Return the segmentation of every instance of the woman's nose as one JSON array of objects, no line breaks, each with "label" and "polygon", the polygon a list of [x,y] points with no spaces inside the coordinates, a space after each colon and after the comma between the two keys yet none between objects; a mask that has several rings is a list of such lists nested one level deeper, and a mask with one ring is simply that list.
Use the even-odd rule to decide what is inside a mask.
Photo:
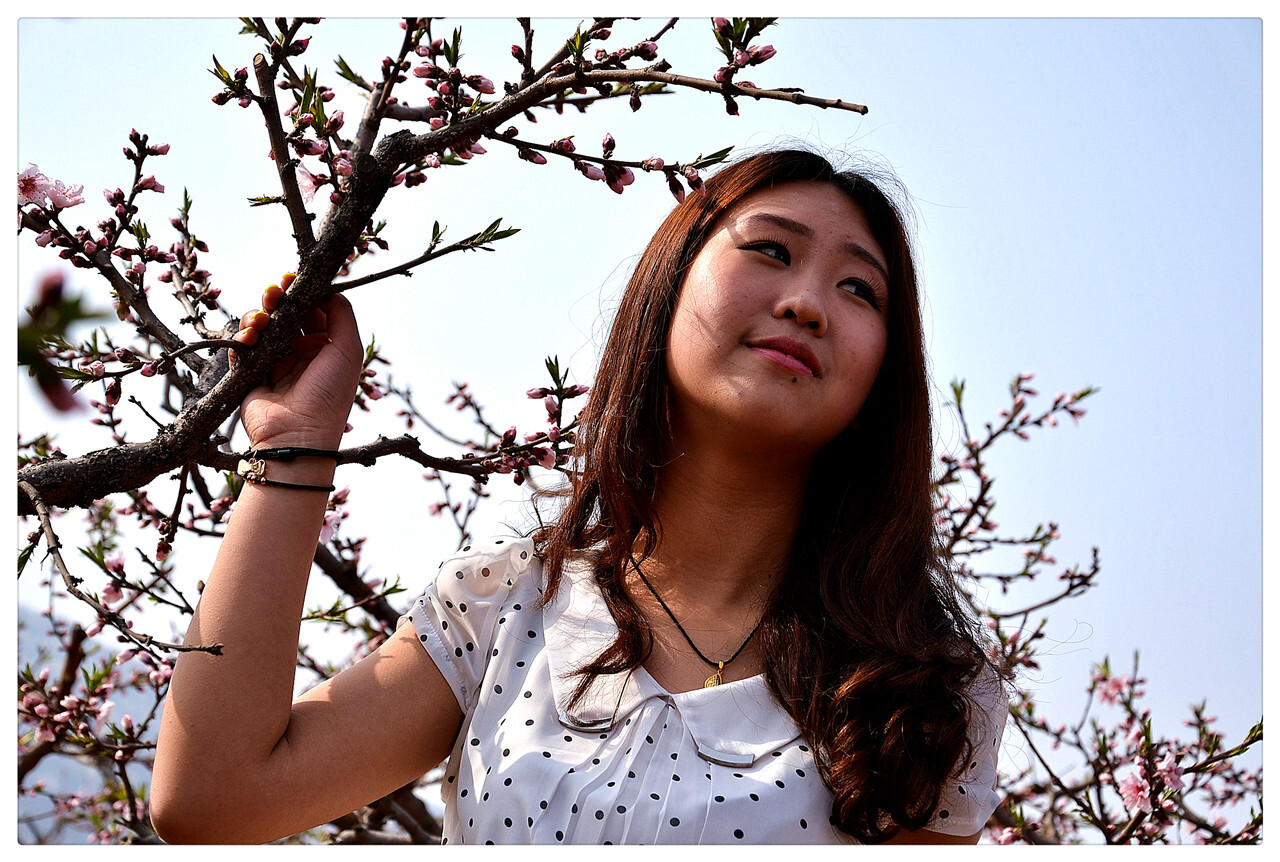
[{"label": "woman's nose", "polygon": [[779,298],[774,310],[774,316],[795,321],[810,330],[818,337],[824,336],[827,326],[826,312],[812,291],[804,290],[795,292]]}]

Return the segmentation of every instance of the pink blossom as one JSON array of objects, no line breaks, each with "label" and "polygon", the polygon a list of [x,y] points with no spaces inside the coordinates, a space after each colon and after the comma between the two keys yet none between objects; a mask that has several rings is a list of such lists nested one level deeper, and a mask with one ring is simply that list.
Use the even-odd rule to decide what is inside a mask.
[{"label": "pink blossom", "polygon": [[312,139],[304,139],[294,143],[295,151],[304,156],[309,155],[320,155],[327,151],[327,144],[318,140]]},{"label": "pink blossom", "polygon": [[572,153],[577,149],[570,138],[563,138],[556,141],[552,144],[552,148],[560,152],[567,153]]},{"label": "pink blossom", "polygon": [[1171,790],[1180,790],[1185,786],[1182,780],[1183,771],[1177,764],[1178,757],[1170,750],[1156,766],[1157,772],[1167,788]]},{"label": "pink blossom", "polygon": [[336,157],[331,163],[333,170],[336,175],[345,177],[351,175],[353,169],[351,164],[346,158],[340,157]]},{"label": "pink blossom", "polygon": [[585,162],[578,162],[576,166],[581,173],[590,180],[603,180],[605,175],[599,166]]},{"label": "pink blossom", "polygon": [[47,192],[52,184],[50,180],[39,172],[38,166],[29,163],[27,168],[18,175],[18,202],[19,206],[31,203],[43,204],[47,197]]},{"label": "pink blossom", "polygon": [[1098,689],[1098,695],[1101,702],[1116,705],[1132,686],[1132,680],[1127,676],[1109,676],[1100,680],[1102,684]]},{"label": "pink blossom", "polygon": [[1005,827],[994,839],[997,844],[1006,845],[1011,844],[1017,841],[1019,837],[1018,829],[1012,827]]},{"label": "pink blossom", "polygon": [[84,202],[83,191],[83,185],[65,186],[61,181],[55,180],[52,187],[46,190],[53,207],[60,209],[75,206]]},{"label": "pink blossom", "polygon": [[467,79],[470,86],[483,94],[492,94],[496,91],[493,82],[484,76],[472,76]]},{"label": "pink blossom", "polygon": [[642,164],[642,167],[646,170],[661,170],[664,166],[664,160],[659,157],[654,157],[645,160]]},{"label": "pink blossom", "polygon": [[1150,800],[1150,787],[1147,781],[1139,773],[1135,772],[1121,780],[1118,789],[1126,807],[1131,810],[1137,809],[1148,813],[1152,811]]},{"label": "pink blossom", "polygon": [[147,153],[154,155],[166,155],[170,149],[170,145],[167,143],[147,147]]},{"label": "pink blossom", "polygon": [[150,175],[138,181],[135,187],[136,190],[152,190],[158,193],[164,193],[164,186],[157,181],[154,175]]},{"label": "pink blossom", "polygon": [[318,176],[311,173],[302,165],[298,165],[295,170],[300,191],[305,202],[310,203],[313,199],[318,188],[323,185],[327,178],[322,175]]},{"label": "pink blossom", "polygon": [[777,54],[776,49],[771,45],[765,45],[763,46],[754,46],[748,49],[748,62],[753,65],[763,63]]},{"label": "pink blossom", "polygon": [[320,543],[327,543],[333,536],[341,522],[346,519],[348,513],[341,510],[335,510],[325,513],[323,524],[320,534],[319,539]]},{"label": "pink blossom", "polygon": [[55,231],[52,228],[39,234],[35,241],[38,246],[45,247],[52,241],[55,235]]}]

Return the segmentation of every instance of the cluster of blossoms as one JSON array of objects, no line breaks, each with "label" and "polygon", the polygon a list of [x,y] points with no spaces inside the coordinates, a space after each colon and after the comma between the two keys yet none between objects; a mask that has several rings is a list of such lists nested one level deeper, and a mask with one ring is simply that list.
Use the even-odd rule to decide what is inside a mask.
[{"label": "cluster of blossoms", "polygon": [[38,675],[25,677],[20,683],[18,715],[20,720],[33,726],[32,743],[54,743],[69,735],[88,737],[104,726],[114,705],[109,696],[116,686],[119,676],[117,672],[89,675],[76,693],[61,691],[58,683],[50,684],[50,671],[45,667]]},{"label": "cluster of blossoms", "polygon": [[[39,206],[59,210],[75,206],[84,202],[83,185],[65,186],[61,180],[51,179],[40,172],[36,164],[28,164],[27,168],[18,174],[18,208],[34,203]],[[41,244],[47,244],[48,240]]]},{"label": "cluster of blossoms", "polygon": [[117,246],[122,237],[130,228],[130,221],[138,211],[133,201],[140,192],[164,193],[164,187],[153,175],[141,176],[141,166],[146,157],[168,154],[169,144],[147,145],[146,137],[132,129],[129,137],[133,147],[123,147],[124,156],[136,164],[138,177],[128,195],[120,188],[103,190],[104,199],[114,210],[113,216],[97,223],[97,236],[81,226],[73,234],[62,228],[55,218],[61,209],[84,202],[82,185],[67,187],[59,180],[51,180],[40,173],[37,166],[31,165],[18,176],[19,202],[19,226],[22,222],[21,207],[34,202],[40,209],[32,214],[44,228],[36,237],[36,245],[43,247],[54,245],[60,249],[59,256],[79,268],[93,267],[95,255],[105,250],[128,263],[124,276],[135,285],[141,286],[147,262],[173,263],[175,258],[172,253],[160,251],[155,245],[144,245],[140,239],[136,250]]}]

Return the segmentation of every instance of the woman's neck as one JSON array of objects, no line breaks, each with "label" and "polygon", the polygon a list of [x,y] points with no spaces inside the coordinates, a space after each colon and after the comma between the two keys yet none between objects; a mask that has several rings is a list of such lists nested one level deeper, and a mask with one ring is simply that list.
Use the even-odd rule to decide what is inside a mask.
[{"label": "woman's neck", "polygon": [[742,456],[718,447],[687,448],[675,451],[659,469],[654,507],[660,524],[659,545],[644,568],[651,581],[667,600],[701,612],[731,612],[760,607],[785,573],[800,520],[809,464],[784,464],[778,459]]}]

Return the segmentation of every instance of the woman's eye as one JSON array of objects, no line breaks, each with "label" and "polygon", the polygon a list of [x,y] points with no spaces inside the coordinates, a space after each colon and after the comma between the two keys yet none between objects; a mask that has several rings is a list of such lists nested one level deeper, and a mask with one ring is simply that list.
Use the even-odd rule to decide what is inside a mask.
[{"label": "woman's eye", "polygon": [[873,307],[879,310],[880,306],[879,297],[873,287],[865,281],[855,279],[841,283],[841,287],[845,290],[869,303]]},{"label": "woman's eye", "polygon": [[790,264],[790,256],[788,251],[785,246],[775,242],[760,242],[746,246],[747,249],[758,252],[780,261],[785,264]]}]

